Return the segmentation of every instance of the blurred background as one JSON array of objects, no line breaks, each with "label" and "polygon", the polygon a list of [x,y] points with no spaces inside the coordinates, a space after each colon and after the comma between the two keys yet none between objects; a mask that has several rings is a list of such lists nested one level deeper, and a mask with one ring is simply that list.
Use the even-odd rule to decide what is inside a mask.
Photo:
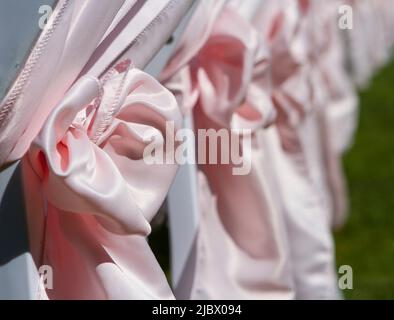
[{"label": "blurred background", "polygon": [[359,124],[354,145],[346,155],[344,159],[345,170],[348,181],[350,204],[351,208],[349,220],[343,229],[335,234],[338,265],[350,265],[353,269],[353,280],[354,290],[344,290],[345,297],[349,299],[394,299],[394,221],[393,217],[394,211],[394,60],[375,74],[367,88],[359,92],[360,102],[360,113]]},{"label": "blurred background", "polygon": [[[353,289],[343,291],[345,299],[394,299],[394,177],[394,60],[378,71],[371,81],[369,86],[359,92],[360,104],[360,112],[359,125],[353,146],[344,158],[344,168],[348,181],[350,208],[350,214],[349,219],[343,229],[335,233],[337,265],[350,265],[353,270]],[[161,214],[158,222],[150,237],[150,242],[157,257],[164,269],[168,278],[171,279],[169,263],[169,246],[168,231],[164,214]],[[165,214],[166,210],[164,206],[162,210]]]}]

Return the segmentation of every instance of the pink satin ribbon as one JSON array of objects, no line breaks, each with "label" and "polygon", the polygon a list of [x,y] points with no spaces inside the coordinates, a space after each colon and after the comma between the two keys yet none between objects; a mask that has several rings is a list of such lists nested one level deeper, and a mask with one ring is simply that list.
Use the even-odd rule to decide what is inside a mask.
[{"label": "pink satin ribbon", "polygon": [[[323,152],[324,144],[320,123],[320,113],[327,103],[326,84],[322,81],[319,67],[314,60],[320,58],[313,55],[322,47],[317,48],[311,36],[317,26],[314,22],[316,11],[313,10],[322,3],[316,1],[268,1],[255,20],[255,25],[263,34],[269,46],[271,55],[273,87],[272,92],[273,100],[278,114],[274,130],[268,134],[267,144],[272,152],[273,169],[275,178],[279,185],[278,190],[286,225],[291,255],[292,270],[296,292],[296,299],[311,299],[339,298],[335,272],[334,249],[330,227],[332,212],[332,205],[330,197]],[[317,34],[321,37],[322,30],[318,28]]]},{"label": "pink satin ribbon", "polygon": [[98,6],[96,0],[58,0],[51,16],[36,42],[17,78],[0,104],[0,168],[20,159],[27,151],[31,142],[40,130],[49,114],[75,82],[83,75],[89,74],[98,77],[119,60],[132,59],[137,67],[144,68],[179,22],[182,15],[190,5],[191,0],[164,0],[160,1],[130,0],[119,0],[105,1]]},{"label": "pink satin ribbon", "polygon": [[177,52],[162,75],[162,80],[178,98],[185,114],[193,114],[195,129],[249,129],[253,132],[252,143],[252,153],[245,157],[251,157],[252,165],[251,172],[244,176],[236,176],[232,174],[233,164],[200,165],[198,188],[200,203],[200,223],[196,243],[195,259],[196,263],[193,275],[193,285],[186,297],[216,299],[288,299],[293,297],[292,284],[284,226],[276,205],[272,200],[265,176],[268,166],[264,164],[262,149],[258,147],[257,132],[274,121],[275,111],[269,96],[268,67],[266,53],[258,41],[257,34],[251,25],[231,8],[212,1],[210,5],[207,0],[196,14],[186,33],[196,34],[198,30],[203,30],[203,36],[196,36],[197,42],[181,41]]},{"label": "pink satin ribbon", "polygon": [[31,230],[33,250],[37,264],[48,264],[54,269],[54,288],[46,291],[50,299],[167,299],[173,297],[164,275],[149,247],[145,237],[151,232],[149,223],[162,203],[176,172],[177,166],[173,164],[149,165],[144,162],[143,151],[147,144],[146,137],[154,136],[164,145],[165,123],[172,120],[179,129],[181,117],[174,97],[152,77],[134,68],[126,69],[120,64],[101,81],[89,76],[82,77],[70,90],[50,115],[24,160],[25,184],[28,196],[27,209]]}]

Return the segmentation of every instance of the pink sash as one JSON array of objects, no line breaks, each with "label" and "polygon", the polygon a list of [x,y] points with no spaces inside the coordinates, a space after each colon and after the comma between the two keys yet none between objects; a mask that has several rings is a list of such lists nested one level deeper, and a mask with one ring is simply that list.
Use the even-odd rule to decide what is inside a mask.
[{"label": "pink sash", "polygon": [[165,121],[174,121],[177,128],[181,119],[175,98],[152,77],[136,69],[125,69],[122,62],[100,81],[90,76],[83,77],[76,83],[50,115],[23,162],[32,250],[38,267],[43,264],[53,267],[54,288],[46,291],[50,299],[156,299],[165,299],[173,297],[164,275],[154,257],[145,238],[150,232],[150,222],[162,203],[177,169],[176,165],[147,165],[143,158],[144,147],[151,141],[146,138],[152,137],[164,145]]},{"label": "pink sash", "polygon": [[[272,170],[278,185],[278,192],[282,211],[286,224],[291,256],[292,273],[294,278],[296,293],[296,298],[304,299],[313,298],[318,299],[338,297],[335,269],[333,244],[330,227],[331,205],[328,190],[327,178],[325,174],[317,107],[314,98],[318,92],[310,80],[315,71],[311,57],[312,49],[309,31],[315,27],[310,21],[311,13],[311,1],[292,1],[267,1],[255,19],[255,26],[269,46],[271,58],[273,83],[272,96],[278,114],[275,126],[267,132],[266,149],[271,155]],[[323,89],[319,85],[318,90]]]},{"label": "pink sash", "polygon": [[[193,114],[195,129],[236,129],[247,128],[253,130],[251,154],[243,155],[251,158],[251,172],[246,175],[233,175],[234,164],[213,164],[199,165],[198,195],[200,199],[200,222],[196,242],[196,249],[190,260],[195,262],[192,275],[192,286],[184,297],[211,299],[288,299],[293,297],[292,281],[288,256],[288,249],[282,218],[272,197],[268,179],[270,168],[260,144],[259,131],[274,121],[275,113],[268,92],[268,68],[266,52],[257,41],[257,35],[252,26],[235,12],[230,6],[223,6],[220,1],[204,1],[191,23],[187,34],[195,34],[198,41],[190,42],[186,39],[180,43],[178,53],[171,60],[167,68],[162,75],[162,80],[178,97],[184,114]],[[218,148],[219,155],[222,148]]]}]

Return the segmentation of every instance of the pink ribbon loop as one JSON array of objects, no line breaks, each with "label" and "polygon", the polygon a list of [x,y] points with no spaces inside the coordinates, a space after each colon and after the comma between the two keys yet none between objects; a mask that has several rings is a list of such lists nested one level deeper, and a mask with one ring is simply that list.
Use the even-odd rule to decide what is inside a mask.
[{"label": "pink ribbon loop", "polygon": [[[172,294],[162,272],[149,248],[145,238],[150,232],[150,222],[163,202],[177,169],[177,164],[149,164],[144,161],[144,149],[153,139],[164,148],[166,121],[173,121],[176,129],[180,127],[181,116],[174,96],[152,77],[136,69],[116,70],[104,84],[92,77],[83,77],[76,83],[50,115],[27,155],[27,161],[38,179],[41,193],[47,204],[47,216],[46,241],[52,248],[44,249],[44,262],[50,264],[59,275],[57,287],[50,293],[53,298],[75,297],[102,298],[130,297],[135,298],[171,298]],[[79,285],[82,291],[72,290],[66,280],[72,272],[87,276]],[[64,261],[70,261],[70,270],[64,270]],[[111,284],[113,277],[119,286]],[[95,288],[98,292],[85,292]],[[35,212],[36,219],[40,213]]]},{"label": "pink ribbon loop", "polygon": [[[200,43],[197,49],[193,47],[189,48],[195,55],[187,61],[188,53],[185,47],[187,43],[180,45],[181,50],[170,62],[167,68],[163,73],[164,81],[167,87],[180,97],[184,113],[188,114],[198,104],[203,113],[212,121],[221,127],[241,129],[255,129],[269,125],[275,117],[275,112],[271,103],[266,82],[269,77],[267,57],[264,51],[259,51],[259,44],[257,34],[252,25],[230,8],[226,6],[218,16],[215,22],[210,25],[210,32],[204,29],[204,43]],[[185,64],[179,67],[176,61],[180,61]]]}]

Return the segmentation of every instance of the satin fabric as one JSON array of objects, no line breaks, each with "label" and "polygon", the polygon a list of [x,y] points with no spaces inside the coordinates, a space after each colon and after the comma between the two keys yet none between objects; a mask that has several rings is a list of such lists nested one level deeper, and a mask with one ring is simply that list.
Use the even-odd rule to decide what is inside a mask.
[{"label": "satin fabric", "polygon": [[181,40],[178,50],[161,76],[161,80],[178,98],[185,115],[193,115],[195,129],[250,129],[252,133],[252,149],[250,154],[244,151],[244,157],[250,157],[252,166],[250,174],[244,175],[233,175],[232,170],[235,166],[222,164],[213,165],[199,165],[198,177],[198,189],[200,217],[195,249],[191,254],[190,260],[195,262],[189,277],[193,280],[189,292],[183,294],[182,298],[202,299],[289,299],[294,298],[287,241],[282,217],[274,200],[269,180],[270,172],[270,164],[260,146],[259,131],[273,122],[276,115],[269,96],[267,53],[263,45],[258,42],[257,34],[249,23],[236,12],[237,4],[228,5],[220,1],[204,1],[198,9],[185,34],[194,34],[199,41]]},{"label": "satin fabric", "polygon": [[[346,210],[346,201],[339,157],[351,143],[356,117],[356,102],[353,89],[343,69],[343,53],[332,23],[336,7],[321,1],[266,1],[251,25],[237,11],[242,1],[205,1],[201,4],[174,56],[160,78],[177,97],[184,115],[193,115],[196,129],[250,129],[252,133],[251,159],[251,173],[246,176],[233,176],[233,165],[200,165],[198,184],[201,218],[194,255],[193,285],[187,298],[241,299],[339,298],[336,282],[331,226],[343,223]],[[62,11],[60,23],[53,18],[45,29],[54,35],[49,41],[51,52],[43,54],[12,110],[10,120],[0,128],[0,164],[7,164],[22,156],[50,112],[49,117],[23,161],[23,169],[32,251],[37,265],[48,264],[54,269],[54,289],[43,292],[38,289],[38,296],[60,299],[174,298],[146,241],[150,228],[149,223],[163,200],[176,171],[176,165],[149,166],[141,160],[145,134],[153,133],[163,146],[165,121],[172,120],[180,127],[181,119],[174,98],[152,78],[136,69],[124,67],[130,63],[126,59],[104,76],[98,77],[117,59],[134,55],[125,39],[143,29],[166,4],[161,2],[156,11],[145,8],[150,15],[146,22],[140,14],[137,25],[133,25],[130,13],[140,1],[112,1],[93,11],[93,1],[60,1],[53,17]],[[356,13],[367,19],[384,17],[378,27],[367,29],[369,48],[378,47],[377,52],[369,52],[363,43],[363,59],[354,58],[355,63],[368,68],[356,81],[362,84],[387,57],[390,35],[383,32],[388,4],[378,0],[366,10],[364,6]],[[2,105],[14,96],[11,90]]]},{"label": "satin fabric", "polygon": [[272,98],[278,115],[274,127],[266,131],[266,152],[271,153],[275,179],[277,183],[282,213],[286,222],[288,241],[290,248],[292,269],[297,299],[335,299],[340,297],[337,286],[333,243],[331,231],[332,208],[322,149],[322,139],[319,123],[319,107],[316,102],[316,97],[325,88],[323,83],[313,83],[317,70],[312,58],[312,45],[309,31],[315,27],[311,22],[311,1],[266,1],[254,20],[255,27],[262,35],[270,50],[273,87]]},{"label": "satin fabric", "polygon": [[143,68],[167,39],[192,1],[169,0],[160,2],[137,0],[106,1],[97,7],[96,1],[60,0],[18,77],[1,104],[0,147],[0,166],[7,165],[24,155],[35,136],[40,133],[22,162],[22,166],[31,253],[38,268],[45,263],[53,268],[54,288],[46,291],[37,284],[37,298],[64,299],[173,298],[170,288],[145,239],[150,231],[149,223],[162,203],[176,171],[176,165],[146,165],[142,159],[145,133],[152,133],[163,146],[165,121],[174,121],[178,128],[180,117],[175,98],[152,78],[136,69],[124,69],[132,62]]},{"label": "satin fabric", "polygon": [[181,119],[175,98],[152,77],[136,69],[120,71],[113,69],[105,81],[89,76],[82,77],[70,90],[50,115],[23,161],[28,217],[31,229],[31,244],[37,265],[50,265],[53,269],[53,288],[46,291],[50,299],[168,299],[173,297],[164,275],[149,247],[146,237],[150,232],[149,221],[153,218],[164,199],[177,168],[175,164],[147,165],[142,157],[144,148],[153,139],[164,147],[165,121],[173,121],[178,129]]},{"label": "satin fabric", "polygon": [[[331,197],[332,207],[332,214],[331,223],[334,228],[340,228],[346,220],[348,210],[346,184],[343,176],[341,160],[343,153],[351,146],[357,122],[357,109],[358,101],[355,89],[345,67],[345,52],[344,43],[337,25],[337,7],[342,3],[336,2],[315,1],[311,7],[311,23],[316,27],[311,29],[310,40],[313,50],[312,86],[315,93],[315,102],[318,113],[318,121],[321,133],[321,144],[323,148],[324,169],[327,173],[327,180]],[[326,36],[324,38],[320,36],[323,32]]]},{"label": "satin fabric", "polygon": [[143,68],[167,40],[192,2],[192,0],[166,0],[162,1],[140,0],[122,0],[104,1],[98,6],[96,0],[59,0],[49,20],[33,48],[17,78],[0,104],[0,168],[6,166],[22,157],[41,128],[51,110],[58,104],[74,82],[86,73],[98,78],[118,61],[126,59],[132,59],[136,67]]}]

